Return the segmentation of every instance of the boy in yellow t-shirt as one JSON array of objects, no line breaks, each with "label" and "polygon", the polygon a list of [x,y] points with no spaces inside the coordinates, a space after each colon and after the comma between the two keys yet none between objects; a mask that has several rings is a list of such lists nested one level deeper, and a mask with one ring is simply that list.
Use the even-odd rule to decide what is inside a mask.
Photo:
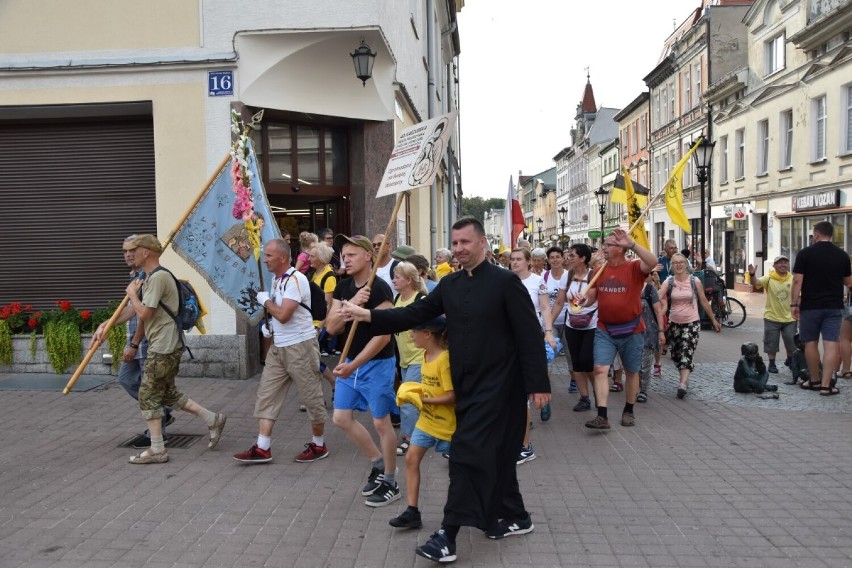
[{"label": "boy in yellow t-shirt", "polygon": [[421,383],[403,383],[397,394],[397,404],[408,402],[418,407],[421,413],[410,439],[410,446],[405,456],[408,507],[398,516],[389,521],[390,525],[397,528],[422,528],[421,514],[418,508],[420,477],[420,464],[427,450],[434,446],[437,453],[449,452],[449,442],[456,428],[455,409],[455,395],[452,383],[446,333],[446,320],[442,315],[431,321],[414,327],[411,332],[412,339],[416,347],[424,349],[423,363],[421,369]]}]

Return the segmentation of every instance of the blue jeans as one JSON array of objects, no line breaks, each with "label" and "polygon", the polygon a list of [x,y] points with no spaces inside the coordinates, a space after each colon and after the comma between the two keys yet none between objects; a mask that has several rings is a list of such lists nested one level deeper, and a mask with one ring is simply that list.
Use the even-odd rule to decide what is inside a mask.
[{"label": "blue jeans", "polygon": [[[416,423],[419,418],[419,410],[413,405],[406,403],[400,407],[401,424],[400,427],[403,437],[410,438],[414,430]],[[405,368],[401,368],[402,382],[410,382],[421,383],[421,365],[416,365],[412,364]]]},{"label": "blue jeans", "polygon": [[641,367],[642,354],[644,346],[644,333],[638,333],[618,338],[613,338],[606,332],[598,328],[595,332],[594,344],[593,348],[595,366],[611,366],[615,359],[616,354],[620,355],[624,370],[632,373],[639,372]]},{"label": "blue jeans", "polygon": [[[143,369],[145,362],[145,358],[138,358],[129,363],[122,362],[118,375],[118,380],[120,384],[133,399],[138,401]],[[163,407],[164,415],[162,421],[162,430],[164,436],[165,434],[166,422],[171,414],[171,407]]]}]

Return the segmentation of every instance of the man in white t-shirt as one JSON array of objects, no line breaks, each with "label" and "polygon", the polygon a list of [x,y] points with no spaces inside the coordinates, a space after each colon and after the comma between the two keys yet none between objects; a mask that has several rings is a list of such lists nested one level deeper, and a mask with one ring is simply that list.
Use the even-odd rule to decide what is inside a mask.
[{"label": "man in white t-shirt", "polygon": [[[295,383],[311,424],[313,438],[294,460],[301,463],[312,462],[327,457],[329,453],[324,441],[324,427],[327,417],[322,388],[323,378],[319,371],[320,361],[319,347],[310,309],[311,295],[308,280],[302,273],[290,267],[290,248],[283,239],[273,239],[264,246],[264,263],[274,276],[270,292],[258,292],[257,301],[268,311],[274,344],[269,350],[258,389],[254,415],[259,420],[259,433],[256,444],[246,451],[234,455],[235,460],[247,463],[265,463],[271,461],[271,438],[272,430],[285,401],[291,384]],[[264,334],[268,333],[268,328],[264,327]]]},{"label": "man in white t-shirt", "polygon": [[383,249],[379,250],[385,235],[378,234],[373,237],[371,242],[376,263],[378,267],[376,275],[387,283],[391,290],[395,290],[392,280],[393,278],[393,270],[399,261],[391,257],[391,251],[393,248],[393,244],[389,238]]}]

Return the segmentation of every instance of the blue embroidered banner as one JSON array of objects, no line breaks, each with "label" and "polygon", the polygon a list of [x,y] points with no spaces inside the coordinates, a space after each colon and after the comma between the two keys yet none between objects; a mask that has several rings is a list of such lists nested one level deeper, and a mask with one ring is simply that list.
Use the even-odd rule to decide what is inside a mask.
[{"label": "blue embroidered banner", "polygon": [[[240,313],[244,314],[253,325],[259,322],[263,314],[262,307],[256,302],[256,294],[261,288],[261,283],[271,282],[272,275],[262,262],[262,252],[260,259],[255,259],[244,222],[233,217],[233,206],[236,198],[230,172],[232,162],[228,162],[209,186],[196,207],[176,234],[173,241],[174,250],[199,272],[222,299]],[[280,237],[280,232],[267,201],[253,148],[249,142],[248,169],[251,173],[251,190],[255,211],[264,222],[261,231],[261,244]]]}]

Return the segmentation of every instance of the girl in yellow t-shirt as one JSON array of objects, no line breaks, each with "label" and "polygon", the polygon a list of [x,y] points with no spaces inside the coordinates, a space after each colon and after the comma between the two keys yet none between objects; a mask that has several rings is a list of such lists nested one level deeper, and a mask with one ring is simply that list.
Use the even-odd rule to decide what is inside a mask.
[{"label": "girl in yellow t-shirt", "polygon": [[420,408],[420,415],[410,439],[410,445],[405,457],[408,507],[398,516],[389,521],[390,525],[397,528],[422,528],[421,516],[418,506],[420,478],[420,464],[427,450],[434,446],[437,453],[449,452],[449,442],[456,427],[455,414],[455,395],[452,384],[446,334],[446,320],[442,315],[429,322],[415,326],[410,333],[415,346],[424,350],[423,363],[421,367],[421,384],[405,383],[401,386],[397,396],[398,403],[409,402]]}]

